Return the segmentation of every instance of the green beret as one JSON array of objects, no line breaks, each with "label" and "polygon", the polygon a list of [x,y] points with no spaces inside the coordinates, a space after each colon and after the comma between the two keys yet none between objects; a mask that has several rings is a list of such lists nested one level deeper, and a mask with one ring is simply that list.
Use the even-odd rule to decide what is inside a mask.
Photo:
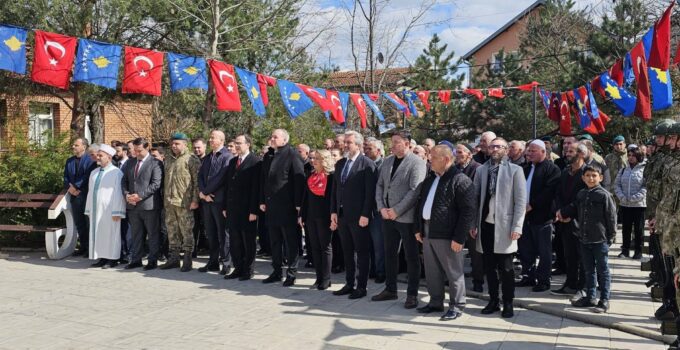
[{"label": "green beret", "polygon": [[171,141],[180,140],[188,141],[189,140],[186,134],[179,132],[175,133],[171,136]]},{"label": "green beret", "polygon": [[614,137],[613,142],[615,144],[621,142],[625,142],[625,138],[621,135],[616,135],[618,136]]},{"label": "green beret", "polygon": [[578,138],[579,141],[586,140],[594,141],[593,140],[593,139],[591,135],[589,134],[582,134],[584,135],[580,135]]},{"label": "green beret", "polygon": [[547,142],[551,142],[552,144],[552,138],[549,136],[543,136],[542,138],[541,136],[541,141]]}]

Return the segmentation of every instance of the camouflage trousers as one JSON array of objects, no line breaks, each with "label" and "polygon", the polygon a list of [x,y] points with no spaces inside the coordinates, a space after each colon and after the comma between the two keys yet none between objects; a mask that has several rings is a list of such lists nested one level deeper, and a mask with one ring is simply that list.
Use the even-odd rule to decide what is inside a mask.
[{"label": "camouflage trousers", "polygon": [[192,211],[185,208],[167,204],[165,208],[166,212],[165,218],[168,234],[170,256],[177,260],[179,257],[180,250],[191,253],[194,248],[193,228],[194,224],[194,216]]}]

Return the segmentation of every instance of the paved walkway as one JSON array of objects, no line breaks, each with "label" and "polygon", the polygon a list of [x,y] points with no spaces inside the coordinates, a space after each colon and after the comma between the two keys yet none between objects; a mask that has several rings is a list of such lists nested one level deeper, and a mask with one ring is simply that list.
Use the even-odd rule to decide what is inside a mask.
[{"label": "paved walkway", "polygon": [[[195,349],[444,349],[629,349],[660,350],[665,348],[662,343],[614,329],[596,326],[559,316],[518,308],[514,318],[507,320],[496,315],[484,316],[479,313],[486,301],[469,297],[465,315],[457,321],[439,322],[438,315],[422,316],[403,308],[404,290],[400,291],[400,300],[388,302],[372,302],[367,298],[355,301],[307,288],[313,283],[313,271],[302,269],[296,287],[266,286],[260,282],[270,270],[267,261],[257,261],[257,279],[245,282],[227,281],[215,274],[183,273],[177,271],[136,271],[89,269],[90,260],[71,258],[59,261],[47,260],[42,253],[0,253],[0,349]],[[611,315],[603,316],[620,321],[629,320],[643,327],[655,328],[648,318],[654,307],[645,291],[635,286],[644,282],[642,277],[628,277],[639,263],[630,261],[613,261],[615,281]],[[542,294],[540,298],[532,297],[534,301],[564,308],[566,301]],[[369,296],[380,291],[383,287],[369,281]],[[334,275],[332,291],[341,286],[341,275]],[[427,300],[427,293],[421,288],[421,303]],[[519,302],[524,299],[525,291],[518,289]],[[632,321],[627,315],[634,313]]]}]

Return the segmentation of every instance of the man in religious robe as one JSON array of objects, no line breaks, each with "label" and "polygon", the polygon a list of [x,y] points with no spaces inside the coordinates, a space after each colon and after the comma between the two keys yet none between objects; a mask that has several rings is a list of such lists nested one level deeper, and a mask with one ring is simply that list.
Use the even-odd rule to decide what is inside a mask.
[{"label": "man in religious robe", "polygon": [[111,163],[116,151],[110,146],[102,143],[97,154],[97,162],[99,167],[92,171],[90,176],[89,189],[85,209],[85,213],[89,218],[90,229],[89,234],[89,259],[99,259],[91,267],[111,268],[116,267],[120,258],[121,247],[120,220],[125,217],[125,201],[122,194],[122,183],[123,173]]}]

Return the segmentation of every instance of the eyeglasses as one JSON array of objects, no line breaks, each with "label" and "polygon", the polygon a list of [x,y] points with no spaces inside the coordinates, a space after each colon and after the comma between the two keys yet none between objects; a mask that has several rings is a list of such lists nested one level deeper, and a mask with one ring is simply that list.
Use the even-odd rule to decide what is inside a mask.
[{"label": "eyeglasses", "polygon": [[507,148],[507,146],[501,145],[489,145],[488,147],[491,149],[503,149]]}]

